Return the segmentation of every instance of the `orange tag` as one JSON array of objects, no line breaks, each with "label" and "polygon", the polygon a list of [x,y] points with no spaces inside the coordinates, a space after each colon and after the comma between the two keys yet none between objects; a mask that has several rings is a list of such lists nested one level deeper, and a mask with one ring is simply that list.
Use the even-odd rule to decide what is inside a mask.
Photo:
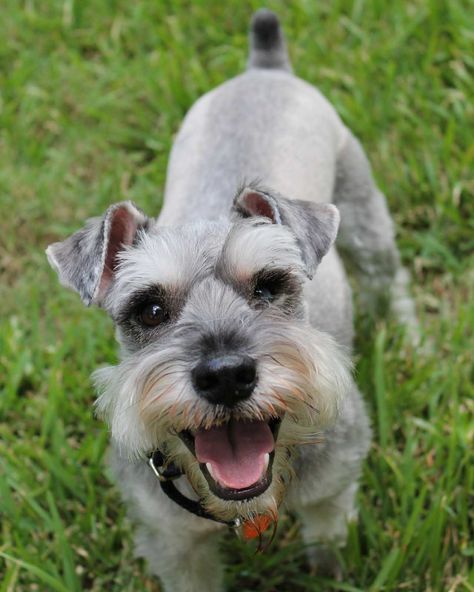
[{"label": "orange tag", "polygon": [[273,521],[271,517],[267,515],[258,515],[251,521],[246,521],[243,525],[243,536],[245,540],[251,540],[261,536],[269,527]]}]

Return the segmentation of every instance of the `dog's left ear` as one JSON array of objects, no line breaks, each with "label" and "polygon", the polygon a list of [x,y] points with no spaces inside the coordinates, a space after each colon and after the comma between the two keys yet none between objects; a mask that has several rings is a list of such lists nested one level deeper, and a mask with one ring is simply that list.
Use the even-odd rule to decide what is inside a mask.
[{"label": "dog's left ear", "polygon": [[148,218],[131,202],[120,202],[109,207],[102,217],[89,219],[85,226],[63,241],[51,244],[46,251],[49,262],[56,271],[62,284],[78,292],[85,304],[101,304],[114,278],[120,251],[126,247],[132,245],[138,230],[148,226]]},{"label": "dog's left ear", "polygon": [[234,198],[233,211],[238,215],[245,218],[257,216],[269,219],[275,224],[280,224],[288,227],[297,239],[308,276],[311,280],[322,258],[328,251],[337,236],[340,218],[338,209],[333,204],[321,204],[299,200],[291,200],[260,189],[245,188]]}]

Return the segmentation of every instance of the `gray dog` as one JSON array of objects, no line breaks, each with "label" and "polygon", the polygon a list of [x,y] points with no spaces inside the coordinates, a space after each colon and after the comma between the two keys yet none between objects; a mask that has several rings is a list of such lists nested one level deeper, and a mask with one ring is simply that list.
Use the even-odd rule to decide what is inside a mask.
[{"label": "gray dog", "polygon": [[413,327],[416,322],[385,199],[375,185],[363,150],[325,98],[314,88],[293,75],[277,17],[263,9],[254,16],[251,29],[251,48],[247,71],[202,97],[190,110],[173,147],[169,163],[164,206],[158,220],[147,217],[130,202],[117,203],[66,240],[49,246],[47,256],[63,284],[77,291],[85,303],[101,305],[113,318],[121,348],[121,363],[94,373],[100,393],[96,408],[111,426],[112,465],[118,484],[138,523],[137,553],[145,558],[168,592],[215,592],[222,589],[223,571],[218,554],[219,537],[230,526],[243,530],[249,538],[260,534],[285,506],[300,516],[304,541],[313,544],[309,558],[316,569],[338,575],[332,549],[345,543],[347,522],[356,517],[355,496],[362,462],[369,447],[370,429],[362,398],[352,378],[349,357],[353,335],[351,291],[343,265],[333,245],[339,228],[338,244],[353,269],[361,305],[372,312],[385,300],[403,323]]}]

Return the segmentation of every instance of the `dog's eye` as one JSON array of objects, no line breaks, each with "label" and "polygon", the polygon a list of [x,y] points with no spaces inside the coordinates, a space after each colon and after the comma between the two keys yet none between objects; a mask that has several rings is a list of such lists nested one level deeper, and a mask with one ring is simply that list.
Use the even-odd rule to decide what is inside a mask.
[{"label": "dog's eye", "polygon": [[145,325],[149,327],[154,327],[158,325],[166,320],[168,315],[165,311],[162,306],[157,303],[148,303],[140,310],[138,315],[141,322]]},{"label": "dog's eye", "polygon": [[254,290],[254,297],[265,302],[269,302],[269,303],[273,301],[277,293],[274,286],[269,283],[262,283],[257,284]]},{"label": "dog's eye", "polygon": [[269,304],[276,300],[282,293],[291,292],[294,288],[290,272],[289,270],[271,269],[263,269],[254,276],[253,283],[253,297],[255,301],[264,304]]},{"label": "dog's eye", "polygon": [[253,294],[255,299],[265,303],[272,303],[278,295],[284,290],[285,284],[285,276],[279,272],[273,271],[271,272],[261,273],[259,278],[258,275],[255,281]]}]

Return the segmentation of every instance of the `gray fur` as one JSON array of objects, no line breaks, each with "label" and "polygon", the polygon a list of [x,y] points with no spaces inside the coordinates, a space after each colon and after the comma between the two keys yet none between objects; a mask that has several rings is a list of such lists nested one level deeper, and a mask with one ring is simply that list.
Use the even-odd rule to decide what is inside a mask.
[{"label": "gray fur", "polygon": [[[321,544],[308,553],[315,569],[341,576],[330,547],[344,545],[348,521],[355,519],[357,482],[370,442],[370,427],[362,398],[351,376],[348,360],[353,334],[351,289],[334,243],[339,218],[334,202],[342,214],[338,243],[356,273],[359,299],[371,313],[386,299],[401,321],[413,327],[416,321],[384,197],[375,185],[364,152],[325,98],[315,89],[292,75],[278,20],[270,11],[260,11],[253,19],[248,71],[205,95],[190,110],[177,137],[170,158],[163,209],[157,221],[148,220],[129,204],[123,242],[110,232],[110,211],[70,238],[49,247],[48,254],[63,283],[78,291],[85,302],[99,302],[115,320],[121,348],[121,363],[95,372],[100,394],[96,407],[111,425],[113,471],[133,518],[138,522],[137,554],[147,558],[151,570],[161,578],[166,592],[217,592],[223,589],[218,543],[224,527],[189,514],[165,496],[143,458],[158,445],[185,473],[177,486],[220,518],[228,520],[288,508],[301,514],[305,542]],[[275,449],[272,483],[262,495],[240,502],[226,501],[211,492],[196,460],[176,433],[238,418],[268,418],[283,417]],[[229,410],[209,403],[195,393],[190,376],[199,359],[216,351],[249,355],[256,361],[258,380],[252,396]],[[255,285],[262,273],[279,275],[281,287],[269,301],[260,300]],[[152,327],[143,323],[143,304],[151,300],[165,315],[160,323]],[[112,251],[114,264],[101,288],[105,260]]]},{"label": "gray fur", "polygon": [[87,306],[99,299],[104,271],[113,271],[106,270],[108,250],[112,247],[119,249],[121,244],[126,240],[124,236],[118,237],[118,244],[112,245],[111,235],[114,225],[114,219],[120,215],[130,220],[129,224],[134,227],[133,236],[138,227],[146,225],[146,217],[130,202],[121,202],[110,207],[101,218],[93,218],[87,221],[85,227],[75,233],[64,241],[51,244],[46,251],[51,266],[57,271],[62,284],[78,292],[82,300]]},{"label": "gray fur", "polygon": [[246,217],[260,213],[252,211],[256,207],[249,203],[249,197],[253,201],[257,200],[269,210],[266,215],[275,223],[282,224],[289,227],[296,238],[299,246],[309,279],[312,279],[317,266],[329,250],[336,238],[340,219],[338,209],[331,204],[320,204],[299,200],[291,200],[277,195],[270,190],[255,189],[250,186],[236,196],[232,209],[239,215]]},{"label": "gray fur", "polygon": [[292,70],[287,51],[285,38],[281,30],[280,24],[276,15],[269,10],[265,9],[260,9],[253,17],[250,29],[250,50],[248,62],[248,68],[280,69],[291,72]]}]

